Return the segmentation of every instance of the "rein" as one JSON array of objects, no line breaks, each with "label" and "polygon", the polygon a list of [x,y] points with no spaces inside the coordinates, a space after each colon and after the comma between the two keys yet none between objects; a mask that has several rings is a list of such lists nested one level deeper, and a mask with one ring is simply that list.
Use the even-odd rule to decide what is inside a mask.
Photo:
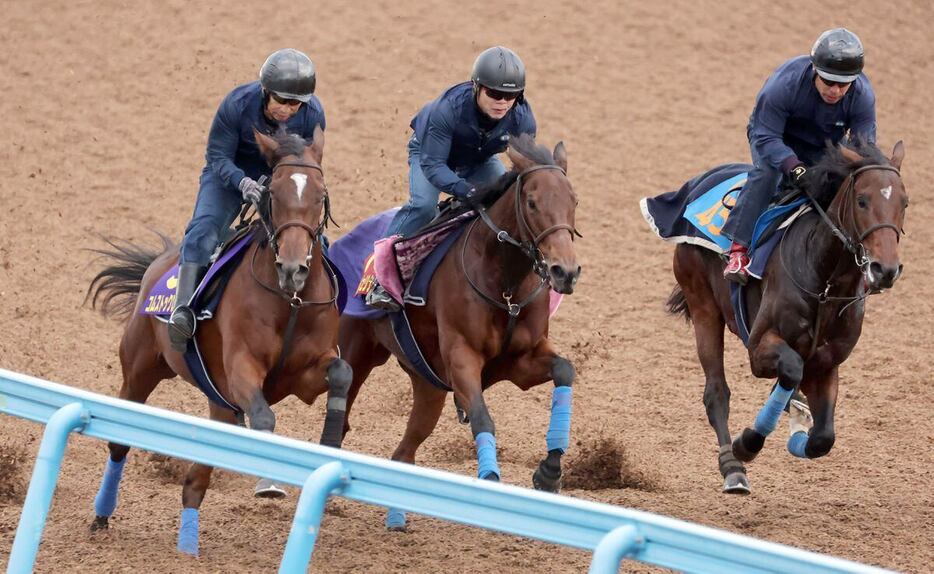
[{"label": "rein", "polygon": [[[841,229],[843,216],[839,217],[841,225],[836,225],[831,218],[807,190],[802,188],[810,203],[831,232],[853,256],[855,263],[861,274],[865,275],[870,261],[863,243],[875,231],[888,228],[893,229],[899,240],[904,231],[892,223],[877,223],[860,232],[857,225],[855,211],[852,206],[852,197],[855,192],[856,180],[861,173],[874,170],[892,171],[900,177],[900,171],[892,165],[872,164],[858,168],[848,175],[841,201],[841,210],[850,212],[853,232],[857,237],[856,242]],[[798,290],[817,300],[818,304],[815,319],[815,330],[808,359],[815,353],[818,343],[821,324],[821,311],[827,302],[846,302],[838,313],[839,317],[852,304],[865,300],[868,296],[878,292],[858,293],[853,296],[829,296],[834,280],[845,259],[841,259],[827,280],[823,292],[812,291],[801,285],[787,267],[784,252],[786,233],[779,242],[779,257],[783,270]]]},{"label": "rein", "polygon": [[473,221],[467,231],[461,252],[461,265],[465,278],[472,289],[487,303],[496,308],[506,311],[509,317],[504,340],[500,353],[502,354],[509,346],[518,317],[522,310],[538,296],[546,286],[548,281],[547,266],[539,245],[544,238],[558,230],[567,230],[573,236],[582,237],[575,227],[567,224],[556,224],[536,234],[528,222],[522,207],[521,196],[523,177],[540,170],[557,170],[566,175],[565,170],[558,165],[535,165],[519,173],[515,185],[515,209],[516,219],[520,227],[520,234],[530,238],[524,241],[517,240],[493,221],[484,207],[480,206],[476,208],[481,220],[492,231],[499,242],[508,244],[520,250],[532,263],[532,269],[541,280],[529,295],[516,304],[511,301],[515,297],[514,286],[506,287],[501,296],[504,302],[498,300],[485,293],[471,278],[465,263],[466,250],[470,236],[478,220]]}]

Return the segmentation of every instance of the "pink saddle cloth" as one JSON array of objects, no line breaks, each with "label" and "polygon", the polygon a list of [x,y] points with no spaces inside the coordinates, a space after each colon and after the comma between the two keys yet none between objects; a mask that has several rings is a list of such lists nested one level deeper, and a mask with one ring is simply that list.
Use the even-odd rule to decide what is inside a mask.
[{"label": "pink saddle cloth", "polygon": [[[363,277],[357,294],[365,294],[369,288],[374,277],[391,297],[401,304],[406,289],[414,277],[420,264],[442,240],[459,227],[464,221],[473,217],[474,213],[470,212],[453,219],[440,227],[408,239],[394,235],[374,241],[374,253],[365,264]],[[549,289],[549,312],[552,317],[560,305],[563,295]]]}]

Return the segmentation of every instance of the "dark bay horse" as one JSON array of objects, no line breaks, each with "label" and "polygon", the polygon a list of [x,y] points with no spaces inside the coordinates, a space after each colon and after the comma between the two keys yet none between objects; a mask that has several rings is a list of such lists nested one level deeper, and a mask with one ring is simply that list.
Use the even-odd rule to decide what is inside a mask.
[{"label": "dark bay horse", "polygon": [[765,437],[773,431],[782,412],[796,388],[804,392],[814,420],[809,432],[794,432],[787,445],[791,454],[804,458],[824,457],[835,443],[834,412],[837,397],[839,365],[847,359],[860,337],[864,312],[864,300],[869,294],[892,287],[902,271],[898,250],[908,199],[899,171],[905,150],[900,141],[888,159],[873,145],[864,143],[829,148],[825,158],[807,172],[803,188],[818,206],[830,204],[825,212],[817,207],[794,221],[770,258],[761,282],[752,282],[746,293],[751,320],[748,350],[753,376],[778,380],[752,427],[746,427],[732,443],[728,423],[730,391],[725,378],[723,361],[724,325],[736,334],[737,328],[721,258],[711,251],[693,245],[679,244],[674,252],[674,273],[678,284],[667,302],[670,313],[681,313],[693,321],[698,355],[706,377],[704,405],[720,446],[719,467],[724,479],[723,492],[749,493],[749,486],[743,462],[751,462],[763,446]]},{"label": "dark bay horse", "polygon": [[[323,131],[318,128],[310,145],[297,135],[280,132],[272,137],[253,131],[261,152],[274,170],[260,210],[265,237],[254,241],[231,276],[213,320],[200,322],[196,335],[206,366],[223,398],[244,411],[239,414],[210,400],[210,419],[241,425],[245,414],[252,429],[273,432],[276,418],[269,406],[292,394],[309,405],[322,393],[328,392],[327,413],[321,443],[339,448],[344,430],[344,402],[352,379],[349,365],[338,357],[337,286],[322,257],[321,235],[330,210],[321,162],[324,144]],[[130,312],[119,350],[124,378],[118,397],[144,404],[159,382],[178,375],[190,382],[194,381],[182,355],[172,349],[164,322],[139,312],[152,286],[178,259],[177,249],[167,246],[162,253],[149,253],[136,245],[111,243],[117,250],[100,252],[116,261],[96,276],[87,292],[95,304],[100,296],[105,312]],[[198,554],[197,513],[209,484],[212,467],[193,463],[184,482],[179,551]],[[96,517],[91,530],[106,528],[116,503],[120,477],[129,447],[109,442],[110,457],[101,488],[95,501]],[[257,486],[257,496],[280,496],[285,492],[264,478]],[[287,354],[282,354],[287,331],[292,333]]]},{"label": "dark bay horse", "polygon": [[[553,379],[555,385],[551,425],[548,434],[548,454],[534,474],[535,487],[557,492],[561,474],[560,459],[569,442],[571,396],[574,368],[570,362],[559,355],[548,338],[549,312],[549,287],[562,294],[572,293],[580,272],[574,247],[576,196],[567,177],[567,156],[562,142],[552,152],[525,136],[511,139],[507,153],[515,167],[493,186],[500,195],[482,217],[475,219],[451,247],[432,278],[425,307],[407,306],[411,329],[433,371],[451,387],[463,422],[469,421],[476,444],[480,479],[500,480],[500,472],[496,460],[495,427],[481,392],[497,381],[510,380],[523,391]],[[344,315],[341,319],[340,342],[343,354],[354,370],[348,408],[372,369],[394,355],[411,378],[414,397],[406,431],[391,459],[414,463],[416,450],[435,428],[448,394],[420,376],[398,347],[389,319],[365,320]],[[390,509],[386,525],[393,529],[404,529],[404,513]]]}]

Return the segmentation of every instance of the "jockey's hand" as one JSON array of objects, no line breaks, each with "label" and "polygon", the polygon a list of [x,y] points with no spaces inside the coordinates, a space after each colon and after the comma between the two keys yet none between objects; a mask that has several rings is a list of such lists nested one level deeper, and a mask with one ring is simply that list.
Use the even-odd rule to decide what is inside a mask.
[{"label": "jockey's hand", "polygon": [[240,182],[238,187],[241,192],[244,201],[256,204],[260,202],[262,190],[262,186],[254,180],[248,177],[244,177]]},{"label": "jockey's hand", "polygon": [[470,189],[467,193],[464,198],[465,203],[471,207],[475,209],[482,207],[483,195],[475,187]]},{"label": "jockey's hand", "polygon": [[802,183],[802,179],[807,171],[807,169],[804,163],[797,163],[789,172],[789,178],[793,184],[800,187]]}]

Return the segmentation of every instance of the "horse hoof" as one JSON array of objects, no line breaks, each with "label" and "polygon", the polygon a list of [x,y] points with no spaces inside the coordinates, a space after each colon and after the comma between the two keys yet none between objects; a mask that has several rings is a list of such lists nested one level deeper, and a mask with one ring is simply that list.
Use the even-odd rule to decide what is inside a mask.
[{"label": "horse hoof", "polygon": [[543,471],[540,465],[533,474],[533,486],[536,490],[554,493],[559,493],[561,488],[561,476],[560,472],[555,476],[551,476]]},{"label": "horse hoof", "polygon": [[[742,462],[751,462],[759,453],[764,443],[765,437],[751,429],[747,428],[734,439],[732,445],[733,456]],[[751,448],[746,448],[748,444]]]},{"label": "horse hoof", "polygon": [[90,532],[96,532],[102,530],[107,530],[109,527],[109,517],[103,516],[96,516],[90,525]]},{"label": "horse hoof", "polygon": [[286,491],[268,479],[261,479],[257,484],[254,491],[254,496],[258,498],[276,499],[286,497]]},{"label": "horse hoof", "polygon": [[389,509],[385,521],[385,526],[388,531],[397,532],[406,532],[407,528],[407,520],[405,512],[397,509]]},{"label": "horse hoof", "polygon": [[722,493],[729,494],[747,495],[751,492],[748,479],[745,473],[739,472],[729,474],[725,477],[722,489]]}]

